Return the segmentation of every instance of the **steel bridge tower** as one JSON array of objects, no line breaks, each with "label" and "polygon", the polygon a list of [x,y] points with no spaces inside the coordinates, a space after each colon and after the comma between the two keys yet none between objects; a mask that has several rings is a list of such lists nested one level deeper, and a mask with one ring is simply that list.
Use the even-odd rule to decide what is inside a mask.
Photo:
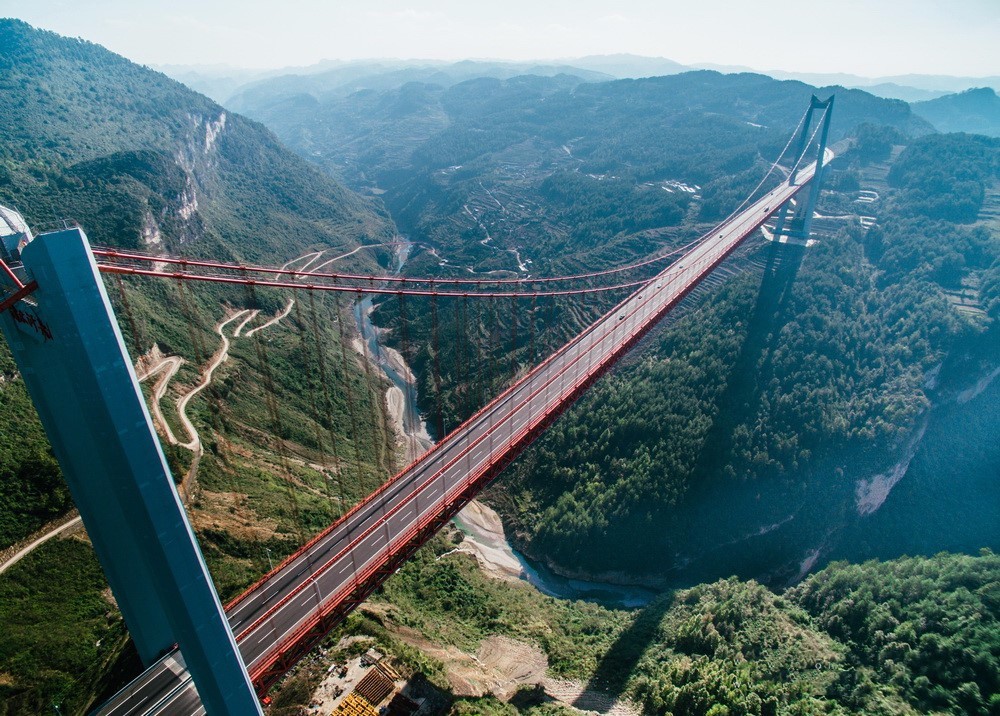
[{"label": "steel bridge tower", "polygon": [[[815,174],[805,200],[797,202],[793,209],[790,202],[786,202],[778,212],[773,234],[775,242],[784,237],[800,240],[804,243],[809,240],[812,221],[821,189],[825,155],[835,96],[834,94],[823,102],[813,95],[798,139],[795,157],[802,157],[808,146],[815,131],[811,134],[815,110],[823,110],[821,127],[818,128],[819,134]],[[801,158],[793,167],[788,182],[794,185],[801,163]]]},{"label": "steel bridge tower", "polygon": [[177,645],[209,716],[250,716],[263,713],[176,488],[86,236],[79,227],[33,237],[18,213],[0,207],[6,228],[0,225],[0,278],[13,293],[0,303],[0,326],[49,439],[94,548],[143,663],[149,668]]}]

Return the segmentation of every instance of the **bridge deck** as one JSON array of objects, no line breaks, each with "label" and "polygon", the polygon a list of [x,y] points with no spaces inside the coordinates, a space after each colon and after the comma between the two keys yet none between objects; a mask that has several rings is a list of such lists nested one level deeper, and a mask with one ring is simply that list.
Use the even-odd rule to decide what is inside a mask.
[{"label": "bridge deck", "polygon": [[[362,502],[227,607],[230,623],[256,687],[261,694],[476,494],[603,373],[773,213],[814,177],[815,164],[801,170],[794,185],[782,184],[713,231],[711,235],[547,359],[420,458]],[[97,712],[103,716],[205,713],[178,653],[160,661]]]}]

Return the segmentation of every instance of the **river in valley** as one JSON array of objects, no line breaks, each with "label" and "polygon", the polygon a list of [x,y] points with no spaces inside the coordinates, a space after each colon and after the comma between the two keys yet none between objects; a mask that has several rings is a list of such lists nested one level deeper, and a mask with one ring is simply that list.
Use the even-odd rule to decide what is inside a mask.
[{"label": "river in valley", "polygon": [[453,521],[468,541],[476,543],[471,551],[482,561],[487,562],[487,572],[498,572],[527,581],[544,594],[563,599],[592,601],[607,606],[621,608],[641,607],[653,600],[659,593],[645,588],[602,582],[568,578],[560,575],[544,565],[529,559],[511,546],[505,535],[499,517],[489,507],[476,502],[458,514]]},{"label": "river in valley", "polygon": [[[464,509],[453,521],[467,539],[476,543],[480,559],[495,561],[493,565],[530,583],[546,595],[567,599],[581,599],[619,607],[637,607],[646,604],[656,596],[656,592],[638,587],[565,578],[543,565],[530,560],[513,548],[505,538],[499,519],[472,520]],[[382,344],[382,331],[372,323],[373,297],[369,296],[353,305],[353,316],[369,359],[382,370],[394,388],[402,394],[402,429],[407,438],[423,451],[434,443],[428,427],[418,408],[418,397],[412,374],[398,352]],[[402,237],[396,253],[396,275],[403,269],[413,247],[413,243]],[[477,505],[477,509],[495,517],[495,513],[482,505]]]}]

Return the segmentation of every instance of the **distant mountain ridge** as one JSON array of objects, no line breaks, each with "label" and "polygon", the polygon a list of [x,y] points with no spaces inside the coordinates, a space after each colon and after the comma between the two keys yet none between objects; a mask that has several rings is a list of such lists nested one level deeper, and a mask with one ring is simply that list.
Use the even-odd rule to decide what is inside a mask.
[{"label": "distant mountain ridge", "polygon": [[891,82],[885,82],[877,84],[864,86],[853,86],[878,96],[897,99],[909,102],[925,101],[948,95],[946,91],[924,89],[906,86]]},{"label": "distant mountain ridge", "polygon": [[1000,136],[1000,98],[992,88],[986,87],[972,89],[923,102],[912,103],[913,112],[930,122],[941,132],[962,132],[995,136]]},{"label": "distant mountain ridge", "polygon": [[659,57],[649,57],[622,53],[610,55],[594,55],[577,58],[572,58],[565,60],[566,64],[607,74],[619,79],[639,78],[677,74],[695,69],[667,58]]},{"label": "distant mountain ridge", "polygon": [[[548,138],[558,135],[557,148],[578,138],[596,150],[622,140],[611,136],[596,139],[605,130],[636,138],[654,130],[645,118],[691,115],[705,112],[734,118],[745,127],[794,127],[810,94],[838,94],[838,108],[834,115],[834,134],[839,137],[861,122],[876,121],[918,134],[933,131],[930,125],[914,115],[904,102],[876,97],[863,91],[832,87],[814,88],[800,82],[780,81],[758,74],[725,75],[703,70],[656,77],[590,83],[570,73],[551,77],[527,76],[505,79],[482,77],[446,86],[431,81],[406,83],[397,87],[371,88],[347,94],[342,88],[323,93],[313,90],[315,77],[286,77],[273,79],[233,98],[229,105],[272,128],[288,146],[362,187],[369,182],[392,184],[396,181],[383,173],[404,172],[418,146],[423,151],[447,142],[471,147],[506,142],[507,133],[523,142],[535,135]],[[586,156],[582,145],[573,149],[573,157]],[[451,165],[464,163],[444,151]],[[490,140],[476,139],[479,131]],[[676,149],[685,154],[694,147]],[[673,142],[668,136],[657,141]],[[600,174],[599,166],[588,169]]]},{"label": "distant mountain ridge", "polygon": [[[477,66],[481,76],[491,76],[502,79],[519,74],[549,75],[560,72],[575,75],[589,81],[665,76],[700,69],[712,70],[727,74],[755,73],[778,79],[792,79],[819,86],[837,85],[865,90],[877,96],[911,102],[928,100],[970,88],[988,86],[1000,91],[1000,76],[972,77],[915,74],[869,77],[846,73],[815,73],[753,68],[748,66],[705,63],[686,65],[668,58],[620,53],[522,62],[498,60],[456,62],[422,59],[325,60],[310,66],[260,70],[250,70],[221,66],[162,66],[157,69],[224,104],[232,97],[275,77],[306,76],[337,72],[373,77],[380,73],[388,74],[422,68],[452,75],[451,67],[471,63]],[[410,76],[410,79],[429,80]]]},{"label": "distant mountain ridge", "polygon": [[340,97],[364,90],[391,90],[413,82],[431,84],[447,88],[462,82],[485,77],[502,80],[528,75],[551,77],[563,74],[578,77],[584,81],[607,81],[615,78],[610,74],[567,65],[534,63],[504,63],[466,60],[447,64],[432,63],[424,64],[410,64],[400,67],[392,63],[350,64],[318,73],[283,75],[253,82],[240,88],[228,100],[226,104],[235,108],[251,107],[263,97],[273,100],[278,98],[307,94],[321,100],[331,97]]}]

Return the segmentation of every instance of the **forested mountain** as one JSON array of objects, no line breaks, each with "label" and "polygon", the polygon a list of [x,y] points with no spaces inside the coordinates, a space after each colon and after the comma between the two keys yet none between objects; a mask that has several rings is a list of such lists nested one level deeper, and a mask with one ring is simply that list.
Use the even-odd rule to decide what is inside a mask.
[{"label": "forested mountain", "polygon": [[1000,99],[993,88],[983,87],[912,104],[913,110],[917,115],[927,120],[941,132],[965,132],[993,136],[1000,136]]},{"label": "forested mountain", "polygon": [[[0,188],[6,201],[18,203],[31,224],[45,224],[59,219],[83,219],[79,212],[100,216],[95,202],[121,200],[123,207],[107,206],[126,227],[87,227],[94,242],[135,246],[144,233],[155,234],[161,219],[185,224],[161,233],[167,248],[175,249],[184,242],[186,251],[243,258],[284,257],[317,242],[348,246],[386,234],[385,222],[374,216],[372,206],[289,153],[263,127],[229,112],[164,75],[139,67],[96,45],[37,30],[13,19],[0,23],[2,46],[0,84],[7,99],[0,110],[0,128],[5,136],[1,147]],[[141,210],[151,197],[161,203]]]},{"label": "forested mountain", "polygon": [[[759,75],[726,75],[705,71],[649,79],[586,83],[574,76],[477,79],[446,87],[424,81],[385,91],[365,90],[340,98],[303,93],[282,101],[240,104],[244,111],[267,124],[293,148],[359,188],[368,188],[382,197],[401,230],[434,243],[454,269],[518,271],[512,248],[534,262],[533,272],[546,271],[541,263],[567,259],[591,264],[610,259],[585,255],[598,243],[622,252],[621,238],[654,225],[672,226],[684,215],[692,194],[663,183],[672,180],[697,188],[703,199],[696,217],[708,221],[721,217],[754,185],[801,116],[812,92],[825,96],[834,88],[816,89],[797,82],[781,82]],[[840,89],[832,136],[841,137],[862,122],[873,122],[919,133],[931,128],[911,113],[906,103],[877,98],[860,91]],[[435,269],[437,261],[426,265],[414,261],[412,271]],[[492,246],[478,241],[493,237]]]},{"label": "forested mountain", "polygon": [[[312,77],[287,77],[270,80],[267,92],[242,96],[233,106],[268,125],[291,147],[354,178],[362,173],[371,184],[389,185],[411,165],[417,172],[493,156],[530,138],[559,151],[565,143],[585,162],[579,169],[598,172],[620,144],[630,149],[617,168],[639,173],[659,170],[654,158],[681,144],[668,130],[685,118],[749,123],[749,130],[765,127],[786,128],[793,127],[812,91],[825,97],[837,88],[813,88],[799,82],[780,82],[759,74],[724,75],[706,70],[664,77],[581,84],[583,79],[571,73],[556,77],[476,78],[456,85],[436,83],[432,77],[386,89],[371,87],[344,96],[316,89]],[[862,91],[841,89],[835,125],[841,135],[865,120],[915,131],[929,131],[929,127],[912,116],[904,102],[879,99]],[[709,133],[720,128],[711,124],[702,140],[700,148],[718,148]],[[420,131],[417,119],[436,118],[432,131]],[[383,157],[383,144],[399,148],[399,153]],[[488,132],[487,141],[473,141],[477,132]],[[650,144],[665,139],[671,142],[670,148]],[[365,154],[354,147],[365,144]],[[709,177],[710,167],[700,174]]]},{"label": "forested mountain", "polygon": [[[504,276],[557,275],[625,263],[661,247],[682,244],[734,207],[757,182],[800,116],[811,94],[837,93],[832,140],[848,137],[818,211],[828,217],[821,243],[807,251],[773,247],[746,260],[759,268],[708,293],[701,307],[651,339],[641,357],[602,381],[544,436],[492,493],[527,551],[566,572],[630,580],[704,579],[731,572],[791,580],[839,519],[856,520],[865,500],[854,495],[864,480],[891,468],[907,449],[934,401],[945,399],[929,376],[942,375],[949,391],[995,362],[996,228],[991,220],[997,176],[995,145],[982,137],[926,136],[932,129],[902,102],[880,99],[858,90],[822,89],[760,76],[696,72],[642,80],[585,84],[571,77],[472,81],[445,88],[423,83],[335,98],[300,97],[290,105],[257,108],[257,115],[300,152],[384,199],[398,224],[418,245],[410,270],[451,276],[490,271]],[[538,305],[497,343],[497,324],[511,320],[503,307],[472,308],[473,336],[454,334],[463,308],[442,307],[441,341],[459,348],[442,359],[416,347],[408,354],[422,378],[421,394],[430,413],[442,402],[446,426],[500,388],[494,373],[512,354],[527,363],[601,309],[599,299],[580,307]],[[430,342],[429,305],[409,306],[411,347]],[[393,326],[398,308],[386,301],[376,315]],[[876,198],[856,193],[875,186]]]},{"label": "forested mountain", "polygon": [[662,76],[686,72],[693,68],[663,57],[649,57],[623,53],[606,55],[591,55],[573,59],[569,62],[574,66],[608,74],[619,79]]},{"label": "forested mountain", "polygon": [[948,94],[948,92],[924,89],[900,85],[892,82],[885,82],[872,85],[858,86],[856,87],[877,96],[898,99],[912,103],[934,99]]},{"label": "forested mountain", "polygon": [[[867,503],[868,475],[888,474],[922,432],[930,406],[953,395],[1000,362],[996,318],[1000,246],[992,220],[977,222],[987,190],[995,198],[1000,146],[984,137],[928,136],[910,144],[893,163],[875,227],[846,226],[806,252],[769,256],[779,267],[733,280],[700,308],[663,333],[641,361],[602,382],[544,436],[515,471],[504,496],[531,553],[583,571],[664,574],[664,564],[705,577],[718,569],[782,579],[794,578],[800,562],[812,564],[804,544],[831,544],[836,525],[877,510],[885,496]],[[820,213],[833,213],[835,198],[829,197]],[[640,551],[624,548],[637,542],[647,546]]]},{"label": "forested mountain", "polygon": [[[279,264],[316,249],[345,254],[364,244],[382,245],[394,235],[392,223],[376,203],[350,191],[284,147],[261,125],[228,111],[161,74],[139,66],[96,45],[34,29],[16,20],[1,20],[0,33],[0,204],[17,207],[36,230],[77,220],[94,244]],[[181,361],[162,404],[175,433],[185,436],[173,406],[180,395],[197,385],[221,338],[213,326],[242,309],[260,310],[257,325],[276,315],[286,317],[266,333],[266,341],[233,340],[229,361],[216,372],[214,384],[191,402],[188,410],[206,451],[199,461],[191,450],[163,442],[178,479],[191,472],[199,487],[190,515],[224,600],[266,572],[269,556],[285,555],[385,477],[396,457],[384,414],[383,388],[355,358],[341,351],[338,305],[320,298],[308,309],[287,304],[285,296],[267,292],[180,287],[177,283],[125,279],[107,284],[134,359],[154,348]],[[62,703],[63,713],[83,712],[102,689],[123,650],[127,637],[92,553],[83,540],[48,543],[0,577],[3,627],[0,631],[0,714],[33,714]],[[0,549],[7,548],[73,507],[23,385],[4,346],[0,351]],[[316,435],[334,436],[353,459],[353,481],[332,494],[330,458]],[[320,378],[318,360],[326,360],[324,376],[346,391],[320,410],[312,399]],[[385,248],[353,253],[344,264],[373,271],[388,254]],[[316,342],[304,343],[305,325],[318,324]],[[272,389],[281,407],[265,410]],[[289,464],[287,450],[307,457]]]}]

